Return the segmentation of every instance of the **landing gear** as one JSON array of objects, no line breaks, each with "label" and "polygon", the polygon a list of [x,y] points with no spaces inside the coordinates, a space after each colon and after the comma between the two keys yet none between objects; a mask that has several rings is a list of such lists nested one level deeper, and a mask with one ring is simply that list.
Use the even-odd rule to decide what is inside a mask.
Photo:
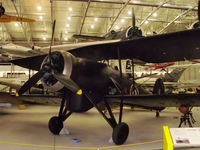
[{"label": "landing gear", "polygon": [[70,111],[68,112],[67,106],[68,108],[68,103],[65,98],[66,97],[63,97],[61,102],[59,114],[58,116],[53,116],[49,121],[48,126],[51,133],[55,135],[59,135],[59,134],[63,127],[63,122],[73,113]]},{"label": "landing gear", "polygon": [[[161,95],[165,93],[165,89],[163,81],[161,78],[158,78],[155,83],[153,90],[153,94]],[[166,108],[164,107],[157,107],[155,108],[156,112],[156,118],[160,117],[160,112]]]},{"label": "landing gear", "polygon": [[123,122],[122,122],[118,124],[117,124],[115,128],[113,130],[112,137],[113,141],[116,145],[120,145],[124,143],[126,140],[129,134],[129,128],[127,124]]},{"label": "landing gear", "polygon": [[157,109],[156,111],[156,117],[157,119],[160,115],[159,111]]},{"label": "landing gear", "polygon": [[49,129],[51,132],[52,133],[55,135],[59,135],[59,134],[63,127],[63,123],[61,119],[62,118],[60,118],[56,116],[52,117],[49,121],[48,125]]},{"label": "landing gear", "polygon": [[117,123],[113,113],[112,112],[112,111],[109,104],[108,103],[106,99],[104,99],[104,101],[106,108],[108,112],[109,117],[104,114],[103,112],[95,102],[96,101],[92,99],[88,93],[85,93],[86,96],[91,103],[98,111],[102,116],[108,123],[113,129],[112,137],[113,141],[116,145],[120,145],[124,143],[127,139],[129,134],[129,128],[127,124],[123,122],[121,122],[122,117],[122,113],[120,109],[119,122],[120,123]]},{"label": "landing gear", "polygon": [[4,15],[5,11],[5,9],[1,4],[0,6],[0,16]]}]

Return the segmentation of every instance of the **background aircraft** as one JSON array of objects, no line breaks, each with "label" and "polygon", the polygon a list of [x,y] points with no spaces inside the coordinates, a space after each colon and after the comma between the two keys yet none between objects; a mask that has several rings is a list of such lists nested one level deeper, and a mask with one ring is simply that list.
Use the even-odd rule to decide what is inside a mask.
[{"label": "background aircraft", "polygon": [[93,36],[83,35],[78,35],[76,34],[72,36],[73,38],[81,40],[89,41],[110,40],[114,40],[118,39],[123,40],[133,39],[142,37],[142,30],[135,25],[135,14],[133,9],[132,13],[133,11],[132,20],[132,26],[126,28],[122,30],[116,31],[112,30],[106,34],[102,37]]},{"label": "background aircraft", "polygon": [[[5,14],[5,8],[2,6],[2,2],[0,2],[0,22],[9,22],[13,21],[18,22],[35,22],[35,20],[27,18],[16,16],[12,16]],[[13,3],[14,5],[14,2]]]},{"label": "background aircraft", "polygon": [[[39,50],[39,47],[34,47],[34,50],[31,48],[26,47],[18,45],[12,43],[8,43],[10,44],[7,44],[0,46],[0,53],[5,56],[9,56],[8,57],[13,59],[16,58],[22,58],[30,56],[35,56],[43,53]],[[44,52],[43,54],[45,54]]]}]

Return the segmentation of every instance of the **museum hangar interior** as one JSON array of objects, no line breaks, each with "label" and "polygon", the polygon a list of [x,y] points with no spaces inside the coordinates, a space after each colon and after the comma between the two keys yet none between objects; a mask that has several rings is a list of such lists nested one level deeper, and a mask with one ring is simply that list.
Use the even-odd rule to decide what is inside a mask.
[{"label": "museum hangar interior", "polygon": [[[0,7],[0,127],[0,150],[9,149],[15,150],[28,149],[94,149],[98,150],[103,149],[143,150],[166,149],[165,131],[163,127],[186,129],[192,128],[197,130],[200,124],[199,116],[200,70],[200,41],[199,25],[200,15],[200,3],[196,0],[69,0],[0,0]],[[171,134],[174,148],[185,149],[200,149],[200,142],[195,143],[186,135],[180,139],[174,141],[172,133]],[[195,134],[196,141],[200,139],[199,129]],[[180,134],[184,135],[184,131],[180,129]]]}]

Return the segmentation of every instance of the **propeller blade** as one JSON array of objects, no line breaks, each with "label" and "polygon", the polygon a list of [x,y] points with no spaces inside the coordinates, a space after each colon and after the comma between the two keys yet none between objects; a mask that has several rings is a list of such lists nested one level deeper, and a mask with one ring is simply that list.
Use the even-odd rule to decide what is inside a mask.
[{"label": "propeller blade", "polygon": [[48,57],[49,55],[48,59],[49,57],[49,62],[51,62],[51,48],[53,44],[54,38],[54,34],[55,28],[56,20],[54,20],[52,28],[52,34],[50,47]]},{"label": "propeller blade", "polygon": [[198,2],[198,19],[200,23],[200,0]]},{"label": "propeller blade", "polygon": [[132,9],[132,27],[135,28],[135,12],[133,6]]},{"label": "propeller blade", "polygon": [[45,71],[41,70],[39,71],[35,74],[27,81],[25,83],[19,90],[17,94],[16,95],[16,96],[21,95],[27,91],[29,89],[35,85],[41,78],[44,74],[44,72]]},{"label": "propeller blade", "polygon": [[53,76],[67,88],[71,91],[78,94],[79,95],[83,94],[82,93],[81,89],[79,87],[74,81],[69,78],[68,79],[65,75],[61,74],[53,74]]}]

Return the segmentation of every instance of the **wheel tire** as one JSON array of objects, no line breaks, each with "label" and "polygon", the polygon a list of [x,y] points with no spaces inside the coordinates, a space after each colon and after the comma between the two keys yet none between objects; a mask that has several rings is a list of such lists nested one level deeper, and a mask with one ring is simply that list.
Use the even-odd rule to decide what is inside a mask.
[{"label": "wheel tire", "polygon": [[112,135],[113,142],[117,145],[119,145],[123,144],[126,140],[129,134],[129,128],[127,124],[122,122],[118,124],[114,129]]},{"label": "wheel tire", "polygon": [[[158,78],[155,83],[153,90],[153,94],[159,95],[163,95],[165,93],[165,89],[163,81],[161,78]],[[164,107],[155,107],[154,109],[160,112],[166,108]],[[157,118],[157,115],[156,116]]]},{"label": "wheel tire", "polygon": [[61,119],[59,117],[55,116],[53,117],[49,120],[49,121],[48,125],[49,129],[51,132],[52,133],[55,135],[59,135],[59,134],[63,127],[63,123]]},{"label": "wheel tire", "polygon": [[0,16],[4,15],[5,11],[5,8],[2,6],[0,6]]},{"label": "wheel tire", "polygon": [[165,93],[165,89],[163,81],[161,78],[158,78],[155,83],[153,90],[153,94],[161,95]]}]

